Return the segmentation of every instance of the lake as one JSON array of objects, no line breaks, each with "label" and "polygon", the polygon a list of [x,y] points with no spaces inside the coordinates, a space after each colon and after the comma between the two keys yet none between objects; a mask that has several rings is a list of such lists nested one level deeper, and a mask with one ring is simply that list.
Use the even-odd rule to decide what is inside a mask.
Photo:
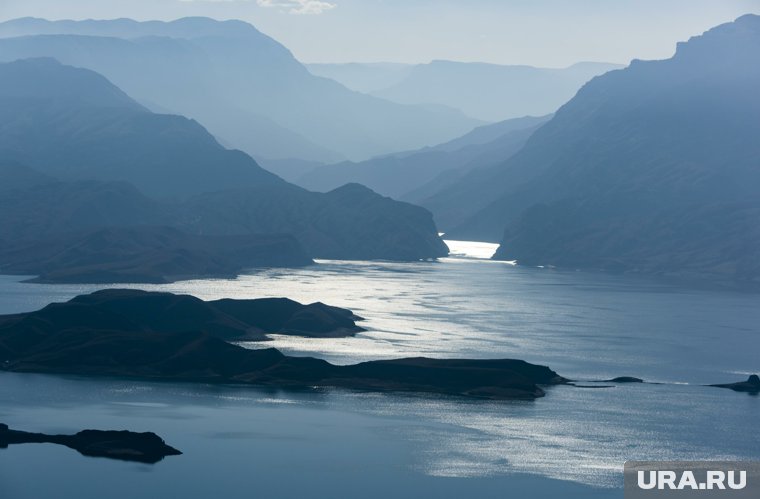
[{"label": "lake", "polygon": [[[267,344],[293,355],[313,355],[338,363],[404,356],[518,358],[549,366],[565,377],[590,381],[626,375],[661,383],[592,389],[563,386],[548,388],[546,397],[532,402],[491,402],[427,396],[367,394],[347,391],[287,392],[225,386],[207,386],[0,373],[0,421],[27,431],[73,432],[86,428],[154,431],[185,453],[151,466],[82,457],[74,451],[45,444],[16,446],[0,451],[0,497],[11,499],[50,497],[106,498],[149,497],[434,497],[622,497],[622,464],[628,459],[760,459],[760,435],[752,430],[760,413],[760,397],[699,385],[735,381],[760,371],[760,295],[691,289],[638,277],[529,268],[481,259],[495,248],[481,243],[453,243],[451,259],[412,263],[320,261],[315,267],[259,271],[230,280],[197,280],[164,285],[127,286],[192,294],[204,299],[285,296],[304,302],[320,301],[352,309],[365,318],[366,333],[344,339],[306,339],[275,335]],[[0,314],[33,310],[105,286],[25,284],[16,276],[0,276]]]}]

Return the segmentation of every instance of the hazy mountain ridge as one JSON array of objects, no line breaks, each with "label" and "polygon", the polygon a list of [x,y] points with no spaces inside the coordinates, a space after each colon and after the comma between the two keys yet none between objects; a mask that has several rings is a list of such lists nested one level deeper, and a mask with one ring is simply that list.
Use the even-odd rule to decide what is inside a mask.
[{"label": "hazy mountain ridge", "polygon": [[313,193],[294,187],[300,193],[289,203],[281,202],[284,193],[269,190],[257,191],[242,189],[203,194],[190,199],[183,207],[185,215],[179,226],[192,232],[218,234],[231,233],[270,232],[274,231],[292,233],[316,258],[347,259],[415,260],[446,256],[449,250],[439,237],[431,213],[422,208],[381,196],[360,184],[348,184],[327,193]]},{"label": "hazy mountain ridge", "polygon": [[453,111],[397,104],[349,90],[334,81],[314,76],[284,47],[240,20],[221,22],[203,18],[185,18],[173,22],[97,21],[47,21],[36,19],[13,20],[0,25],[0,60],[52,55],[66,64],[86,67],[103,74],[135,98],[199,120],[221,139],[254,155],[279,159],[292,157],[322,161],[336,161],[342,156],[358,159],[393,151],[414,148],[443,141],[466,132],[479,123]]},{"label": "hazy mountain ridge", "polygon": [[[62,182],[20,167],[4,168],[0,166],[0,177],[14,188],[0,189],[0,232],[9,239],[0,245],[0,250],[35,244],[40,241],[65,241],[75,234],[107,228],[146,227],[162,224],[180,229],[191,234],[238,235],[291,234],[304,246],[309,256],[322,258],[412,260],[444,256],[449,252],[439,237],[430,213],[418,207],[379,196],[363,186],[349,185],[326,194],[308,192],[295,186],[273,189],[244,188],[200,194],[182,202],[158,202],[145,196],[128,183],[90,181]],[[27,177],[43,179],[39,181],[27,181]]]},{"label": "hazy mountain ridge", "polygon": [[566,68],[541,68],[529,66],[515,66],[480,63],[470,63],[439,60],[413,66],[404,79],[392,86],[372,93],[373,95],[404,104],[435,104],[444,105],[457,109],[474,118],[493,122],[528,115],[540,116],[552,113],[573,96],[579,88],[593,77],[623,66],[618,64],[595,62],[578,63]]},{"label": "hazy mountain ridge", "polygon": [[130,184],[123,182],[107,182],[88,180],[65,182],[14,163],[6,164],[0,163],[0,231],[7,243],[52,238],[66,233],[87,231],[112,226],[130,226],[168,223],[173,216],[171,205],[150,199]]},{"label": "hazy mountain ridge", "polygon": [[[239,107],[226,93],[219,90],[211,77],[215,72],[215,62],[209,54],[191,40],[156,36],[126,39],[103,36],[68,34],[48,34],[0,39],[0,60],[7,62],[17,59],[40,57],[53,57],[66,64],[88,68],[103,74],[141,102],[160,111],[189,116],[200,120],[225,142],[250,153],[276,157],[286,150],[292,154],[326,161],[341,159],[341,155],[315,143],[258,112]],[[152,78],[145,78],[144,74],[151,74]],[[0,23],[0,35],[4,25]]]},{"label": "hazy mountain ridge", "polygon": [[[0,64],[0,74],[13,76],[0,79],[0,101],[9,103],[1,109],[0,157],[6,162],[0,171],[8,186],[1,197],[0,226],[8,239],[32,241],[63,236],[67,233],[111,227],[168,225],[197,234],[292,234],[305,246],[310,256],[353,259],[358,258],[413,259],[443,256],[448,252],[438,235],[430,214],[421,208],[380,197],[368,189],[349,186],[329,194],[312,193],[288,183],[259,167],[253,159],[241,152],[225,150],[198,123],[178,116],[154,114],[129,99],[108,81],[90,70],[68,67],[48,58]],[[55,88],[47,97],[42,86],[32,98],[15,98],[26,79]],[[108,100],[81,98],[77,95],[115,95],[113,107]],[[77,83],[63,93],[54,83],[68,79]],[[33,165],[38,172],[19,164]],[[353,193],[347,202],[345,192]]]},{"label": "hazy mountain ridge", "polygon": [[253,38],[273,49],[280,50],[287,50],[281,45],[246,22],[238,20],[229,20],[219,21],[203,17],[186,17],[170,22],[155,20],[141,21],[125,18],[106,20],[93,19],[79,20],[61,20],[51,21],[46,19],[31,17],[25,17],[12,20],[2,24],[2,35],[10,37],[43,34],[79,34],[87,36],[110,36],[122,38],[135,38],[149,36],[169,36],[175,38],[192,38],[214,36]]},{"label": "hazy mountain ridge", "polygon": [[242,182],[260,185],[285,184],[282,180],[261,168],[249,157],[238,151],[225,150],[199,123],[180,116],[154,114],[135,102],[100,75],[91,71],[62,65],[53,59],[28,59],[0,65],[0,154],[4,159],[17,161],[51,175],[70,180],[92,179],[129,182],[148,194],[164,197],[184,196],[208,190],[236,187]]},{"label": "hazy mountain ridge", "polygon": [[305,65],[312,74],[334,80],[350,89],[364,93],[369,93],[382,90],[400,82],[410,73],[414,66],[410,64],[390,63],[311,63]]},{"label": "hazy mountain ridge", "polygon": [[416,191],[425,192],[427,184],[434,182],[438,190],[443,180],[439,176],[454,179],[472,169],[500,162],[519,150],[534,130],[549,118],[525,117],[479,127],[461,137],[436,146],[382,156],[358,163],[346,162],[313,168],[297,178],[296,183],[310,190],[323,191],[329,190],[348,182],[361,183],[384,195],[417,203],[424,197]]},{"label": "hazy mountain ridge", "polygon": [[496,171],[491,180],[498,179],[503,190],[500,198],[471,219],[481,225],[463,223],[462,230],[492,234],[498,225],[508,226],[497,257],[544,265],[610,268],[728,280],[756,282],[759,278],[760,227],[757,223],[760,204],[755,187],[760,184],[760,99],[755,89],[760,88],[760,66],[752,63],[760,52],[760,16],[747,15],[679,45],[675,57],[661,61],[634,61],[629,68],[597,77],[586,86],[528,141],[524,149]]},{"label": "hazy mountain ridge", "polygon": [[423,148],[423,150],[452,151],[460,150],[464,147],[471,146],[488,144],[502,138],[509,133],[526,129],[540,126],[552,118],[552,114],[541,116],[526,116],[517,118],[513,118],[490,124],[477,127],[464,135],[433,147]]},{"label": "hazy mountain ridge", "polygon": [[192,278],[233,278],[243,271],[261,267],[298,267],[314,263],[302,247],[292,235],[264,234],[213,236],[188,234],[172,228],[145,225],[141,227],[109,227],[82,234],[76,233],[45,240],[0,245],[0,271],[7,273],[39,276],[31,282],[56,283],[111,283],[116,282],[163,283]]}]

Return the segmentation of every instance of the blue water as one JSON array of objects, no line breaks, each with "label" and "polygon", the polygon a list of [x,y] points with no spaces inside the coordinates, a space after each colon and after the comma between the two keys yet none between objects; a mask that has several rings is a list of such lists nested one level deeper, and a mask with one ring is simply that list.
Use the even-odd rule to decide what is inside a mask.
[{"label": "blue water", "polygon": [[[625,385],[605,389],[549,388],[547,396],[534,402],[477,402],[451,398],[366,394],[335,390],[312,393],[270,392],[247,388],[142,383],[7,373],[0,375],[0,421],[22,430],[72,433],[84,428],[153,430],[186,454],[150,466],[87,458],[68,449],[45,444],[18,446],[0,451],[0,497],[12,499],[47,497],[108,498],[147,497],[229,498],[268,497],[622,497],[620,469],[627,459],[760,459],[760,436],[754,430],[760,410],[760,397],[698,385],[737,380],[760,370],[760,295],[694,290],[632,277],[524,268],[503,263],[455,258],[432,263],[324,262],[306,269],[265,271],[230,280],[190,281],[146,288],[188,293],[204,298],[282,296],[349,307],[366,318],[367,332],[353,338],[321,340],[276,336],[272,344],[294,355],[315,355],[340,363],[405,355],[477,357],[514,357],[548,365],[566,377],[591,380],[629,374],[665,384]],[[18,277],[0,277],[0,314],[30,310],[97,288],[93,286],[52,286],[20,283]]]}]

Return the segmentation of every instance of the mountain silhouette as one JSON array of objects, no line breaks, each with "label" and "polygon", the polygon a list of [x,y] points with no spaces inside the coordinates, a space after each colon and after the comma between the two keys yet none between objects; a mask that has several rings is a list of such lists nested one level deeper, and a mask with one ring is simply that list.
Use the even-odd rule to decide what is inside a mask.
[{"label": "mountain silhouette", "polygon": [[35,241],[0,244],[0,270],[5,274],[38,275],[30,282],[57,283],[165,283],[183,279],[216,278],[230,278],[249,270],[262,267],[298,267],[314,263],[292,235],[260,234],[216,236],[188,234],[172,228],[145,225],[140,227],[109,227],[82,234],[78,233]]},{"label": "mountain silhouette", "polygon": [[361,183],[382,194],[416,203],[425,198],[428,183],[432,182],[436,191],[452,183],[471,169],[500,162],[519,150],[538,126],[548,118],[525,117],[479,127],[463,136],[443,144],[418,150],[386,155],[358,163],[346,162],[313,168],[299,177],[295,182],[305,188],[318,191],[326,191],[349,182]]},{"label": "mountain silhouette", "polygon": [[583,62],[564,68],[540,68],[529,66],[514,66],[480,63],[471,63],[437,60],[427,64],[416,65],[407,70],[402,80],[381,90],[376,90],[371,94],[396,102],[407,104],[438,104],[457,109],[474,118],[486,121],[497,121],[529,115],[539,116],[552,113],[573,96],[581,86],[595,76],[622,67],[618,64],[594,62]]},{"label": "mountain silhouette", "polygon": [[47,21],[42,19],[25,18],[0,23],[0,61],[46,56],[56,58],[63,63],[96,70],[140,102],[155,110],[187,116],[201,122],[226,145],[244,150],[257,157],[281,159],[292,158],[332,162],[345,158],[357,160],[394,151],[412,149],[441,142],[465,133],[480,122],[450,109],[403,105],[349,90],[335,81],[313,75],[283,46],[242,21],[217,21],[206,18],[185,18],[170,22],[119,20],[97,21]]},{"label": "mountain silhouette", "polygon": [[330,193],[313,193],[288,183],[263,169],[246,153],[224,149],[199,123],[180,116],[151,113],[100,75],[89,70],[63,65],[52,59],[32,59],[0,64],[0,170],[6,186],[0,201],[4,209],[0,216],[0,225],[4,230],[4,239],[30,242],[63,237],[71,233],[111,227],[166,225],[192,234],[233,235],[289,234],[297,238],[311,257],[354,259],[375,258],[413,260],[447,255],[447,249],[439,237],[430,213],[421,208],[382,197],[363,187],[349,185]]},{"label": "mountain silhouette", "polygon": [[585,86],[528,140],[524,148],[500,166],[476,173],[456,187],[459,195],[464,192],[473,197],[490,198],[494,201],[452,231],[462,236],[492,239],[507,229],[496,257],[530,264],[590,268],[610,268],[670,275],[756,282],[760,275],[760,226],[757,222],[760,206],[757,188],[760,183],[760,119],[760,65],[755,63],[760,47],[760,16],[748,15],[679,44],[675,56],[663,61],[634,61],[630,67],[597,77]]},{"label": "mountain silhouette", "polygon": [[22,60],[0,65],[0,155],[7,160],[14,160],[62,179],[88,179],[128,181],[147,194],[163,197],[173,197],[239,186],[242,182],[259,185],[285,184],[282,180],[261,168],[243,152],[226,150],[198,123],[180,116],[153,113],[137,103],[99,74],[88,70],[62,65],[52,58]]},{"label": "mountain silhouette", "polygon": [[416,65],[399,63],[311,63],[306,65],[307,69],[314,75],[332,79],[351,89],[364,93],[370,93],[390,87],[403,81]]}]

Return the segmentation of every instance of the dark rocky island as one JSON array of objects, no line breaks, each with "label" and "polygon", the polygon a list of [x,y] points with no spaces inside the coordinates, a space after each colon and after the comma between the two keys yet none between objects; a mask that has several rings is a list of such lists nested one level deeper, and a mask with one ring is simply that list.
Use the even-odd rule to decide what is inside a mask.
[{"label": "dark rocky island", "polygon": [[74,331],[99,334],[106,338],[109,333],[130,334],[149,333],[154,339],[166,334],[200,332],[219,339],[230,341],[264,341],[268,332],[313,337],[336,337],[352,335],[363,330],[355,321],[363,320],[349,310],[318,303],[304,305],[286,298],[269,298],[245,300],[224,299],[215,301],[204,301],[193,296],[136,290],[114,289],[100,291],[76,297],[66,303],[53,303],[38,311],[22,314],[0,316],[0,358],[3,352],[3,345],[12,346],[5,342],[12,337],[15,348],[39,348],[37,341],[43,338],[54,339],[59,334]]},{"label": "dark rocky island", "polygon": [[159,436],[151,432],[140,433],[128,431],[113,431],[85,430],[72,435],[51,435],[12,430],[5,424],[0,423],[0,448],[6,448],[10,445],[29,443],[51,443],[65,446],[75,450],[84,456],[95,457],[100,457],[151,464],[157,463],[167,456],[183,454],[178,450],[168,445]]},{"label": "dark rocky island", "polygon": [[619,377],[616,377],[612,379],[604,380],[602,381],[604,382],[617,383],[644,383],[644,380],[643,380],[639,378],[628,376],[623,376]]},{"label": "dark rocky island", "polygon": [[755,394],[760,393],[760,377],[757,375],[750,375],[746,381],[740,382],[731,383],[723,384],[718,384],[708,385],[714,387],[727,388],[735,391],[744,392]]},{"label": "dark rocky island", "polygon": [[110,290],[77,297],[65,303],[55,303],[35,312],[0,317],[0,368],[7,371],[134,377],[158,380],[251,384],[287,388],[335,387],[375,391],[419,392],[494,399],[532,399],[545,395],[540,385],[558,384],[567,381],[547,367],[511,359],[487,360],[414,358],[374,361],[340,367],[315,358],[286,356],[276,349],[248,349],[228,342],[243,339],[264,339],[267,332],[325,336],[354,333],[357,329],[352,312],[321,304],[301,305],[289,300],[223,300],[208,302],[187,296],[126,290]]}]

